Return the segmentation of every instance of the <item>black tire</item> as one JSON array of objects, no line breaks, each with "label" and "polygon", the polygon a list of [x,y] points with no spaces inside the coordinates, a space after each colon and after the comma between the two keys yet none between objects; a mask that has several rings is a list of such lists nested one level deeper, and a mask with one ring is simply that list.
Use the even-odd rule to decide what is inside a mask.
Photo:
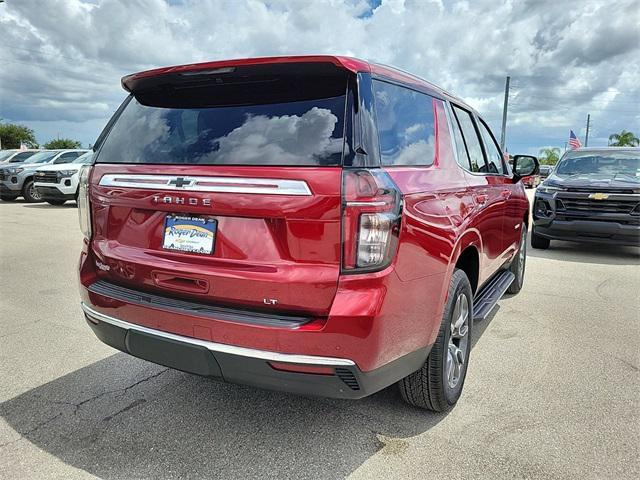
[{"label": "black tire", "polygon": [[65,204],[66,200],[46,200],[46,202],[52,205],[56,206],[60,206]]},{"label": "black tire", "polygon": [[37,203],[42,201],[40,196],[35,189],[33,180],[29,179],[24,182],[22,194],[25,200],[29,203]]},{"label": "black tire", "polygon": [[535,230],[535,228],[533,228],[531,234],[531,244],[532,248],[537,249],[548,249],[550,245],[550,239],[536,235]]},{"label": "black tire", "polygon": [[[421,369],[411,374],[398,382],[401,394],[405,401],[414,406],[438,412],[446,411],[453,407],[460,397],[466,375],[471,345],[473,298],[471,287],[465,272],[456,268],[451,280],[446,303],[441,324],[437,338],[425,363]],[[460,295],[466,297],[468,309],[467,331],[465,335],[466,341],[460,351],[465,353],[457,383],[452,387],[449,383],[447,373],[447,361],[449,354],[449,343],[452,333],[451,324],[457,301]]]},{"label": "black tire", "polygon": [[4,195],[0,195],[0,200],[7,202],[11,202],[16,200],[18,196],[16,195],[10,195],[2,194]]},{"label": "black tire", "polygon": [[511,263],[509,270],[515,275],[515,278],[507,290],[509,294],[518,294],[522,288],[524,281],[524,276],[526,264],[527,230],[527,225],[523,222],[521,225],[521,236],[519,248]]}]

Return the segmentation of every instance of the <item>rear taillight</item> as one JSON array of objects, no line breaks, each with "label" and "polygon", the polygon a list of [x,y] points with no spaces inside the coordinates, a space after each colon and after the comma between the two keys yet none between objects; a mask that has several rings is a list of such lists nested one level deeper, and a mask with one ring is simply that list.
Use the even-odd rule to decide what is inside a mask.
[{"label": "rear taillight", "polygon": [[343,193],[342,240],[343,248],[342,269],[344,273],[356,273],[383,269],[390,264],[396,252],[400,225],[402,202],[400,192],[387,173],[379,169],[364,169],[352,170],[344,169],[343,174]]},{"label": "rear taillight", "polygon": [[79,181],[77,202],[80,228],[85,238],[90,239],[92,234],[91,227],[91,218],[89,194],[89,178],[92,166],[88,165],[81,166],[79,173]]}]

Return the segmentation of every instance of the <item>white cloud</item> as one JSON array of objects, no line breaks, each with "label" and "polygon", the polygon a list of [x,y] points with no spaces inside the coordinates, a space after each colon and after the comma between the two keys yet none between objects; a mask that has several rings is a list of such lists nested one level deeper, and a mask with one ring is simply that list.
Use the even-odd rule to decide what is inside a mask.
[{"label": "white cloud", "polygon": [[327,156],[342,151],[342,140],[331,137],[338,119],[329,109],[313,107],[302,115],[287,115],[272,117],[260,115],[247,118],[243,124],[225,136],[214,140],[219,143],[219,150],[211,153],[211,160],[199,159],[199,163],[231,164],[240,162],[249,164],[296,165],[315,164],[314,159]]},{"label": "white cloud", "polygon": [[593,121],[592,142],[606,143],[608,134],[623,128],[640,132],[640,12],[634,0],[586,0],[567,8],[565,1],[472,1],[385,0],[372,10],[364,0],[246,0],[188,0],[167,3],[163,0],[102,0],[91,4],[77,0],[15,0],[0,4],[0,28],[2,32],[0,117],[36,127],[40,142],[63,126],[62,135],[79,137],[85,143],[92,143],[100,129],[91,132],[87,125],[103,125],[125,95],[118,82],[121,76],[141,69],[206,60],[280,54],[328,53],[352,55],[394,65],[420,75],[468,100],[484,114],[495,129],[499,128],[505,75],[511,75],[514,87],[509,118],[508,145],[511,152],[536,149],[538,145],[563,144],[570,128],[579,131],[589,112]]}]

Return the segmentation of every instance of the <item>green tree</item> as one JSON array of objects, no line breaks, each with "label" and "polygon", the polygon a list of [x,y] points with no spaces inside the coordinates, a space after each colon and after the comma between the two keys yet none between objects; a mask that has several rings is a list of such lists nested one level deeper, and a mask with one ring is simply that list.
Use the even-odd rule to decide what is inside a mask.
[{"label": "green tree", "polygon": [[0,138],[2,149],[18,149],[22,143],[29,148],[38,148],[38,147],[33,130],[25,126],[11,123],[0,123]]},{"label": "green tree", "polygon": [[609,145],[622,147],[623,146],[636,146],[640,145],[640,139],[631,132],[627,131],[623,129],[619,134],[611,134],[609,137]]},{"label": "green tree", "polygon": [[44,144],[44,149],[76,149],[81,147],[81,142],[74,140],[66,138],[62,138],[58,139],[54,139]]},{"label": "green tree", "polygon": [[539,154],[539,160],[541,164],[546,165],[555,165],[558,161],[560,157],[560,149],[556,147],[546,148],[540,149]]}]

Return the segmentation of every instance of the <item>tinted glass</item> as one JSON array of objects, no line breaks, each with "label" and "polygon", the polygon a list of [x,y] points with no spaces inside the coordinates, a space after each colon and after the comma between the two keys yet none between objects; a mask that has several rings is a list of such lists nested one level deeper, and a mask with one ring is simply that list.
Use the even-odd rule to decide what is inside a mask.
[{"label": "tinted glass", "polygon": [[46,151],[42,152],[39,152],[35,154],[28,158],[28,163],[43,163],[48,161],[58,154],[58,152],[56,151]]},{"label": "tinted glass", "polygon": [[18,162],[22,162],[28,159],[29,159],[37,153],[35,152],[21,152],[17,154],[10,160],[11,163]]},{"label": "tinted glass", "polygon": [[456,149],[456,159],[459,165],[465,169],[470,170],[470,163],[469,158],[462,133],[457,119],[454,115],[451,118],[451,124],[453,132],[453,136]]},{"label": "tinted glass", "polygon": [[5,151],[0,151],[0,161],[2,161],[6,159],[16,152],[13,150],[7,150]]},{"label": "tinted glass", "polygon": [[99,163],[194,164],[219,165],[340,165],[342,160],[345,108],[345,96],[264,104],[221,106],[206,108],[166,108],[143,105],[134,97],[124,109],[106,138],[96,160]]},{"label": "tinted glass", "polygon": [[499,148],[493,136],[482,120],[479,123],[480,130],[484,141],[488,162],[488,173],[500,174],[504,174],[503,158]]},{"label": "tinted glass", "polygon": [[435,134],[433,104],[433,98],[429,96],[406,88],[380,81],[374,81],[377,123],[382,162],[385,165],[430,165],[434,163],[435,145]]},{"label": "tinted glass", "polygon": [[640,153],[624,152],[614,152],[608,153],[600,152],[596,153],[586,152],[581,152],[575,154],[569,153],[562,158],[556,167],[554,173],[560,176],[585,175],[595,175],[627,177],[632,177],[637,180],[640,179]]},{"label": "tinted glass", "polygon": [[78,157],[81,153],[79,152],[68,152],[63,154],[57,159],[56,159],[54,163],[70,163]]},{"label": "tinted glass", "polygon": [[79,164],[90,164],[93,158],[93,153],[94,152],[90,151],[83,154],[76,159],[72,162],[70,163]]},{"label": "tinted glass", "polygon": [[475,128],[473,119],[470,113],[453,105],[453,110],[461,128],[465,141],[470,160],[471,171],[476,172],[486,172],[487,168],[485,162],[480,141]]}]

